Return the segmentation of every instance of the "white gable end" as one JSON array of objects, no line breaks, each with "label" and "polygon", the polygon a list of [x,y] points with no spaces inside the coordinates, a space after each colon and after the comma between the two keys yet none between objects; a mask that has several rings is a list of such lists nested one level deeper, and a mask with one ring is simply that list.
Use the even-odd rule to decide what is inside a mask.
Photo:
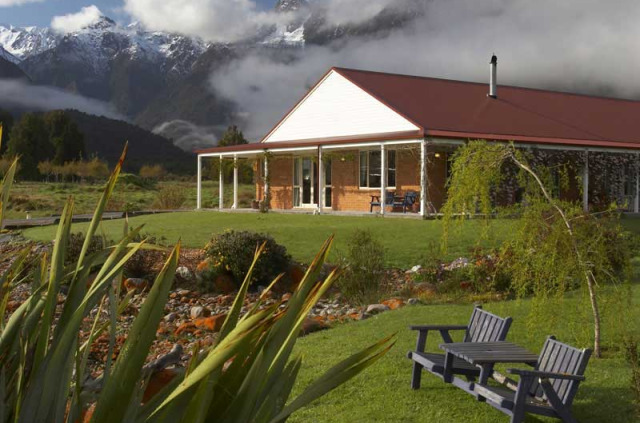
[{"label": "white gable end", "polygon": [[417,126],[406,119],[335,71],[331,71],[303,100],[265,139],[264,142],[293,141],[316,140],[314,139],[360,136],[418,130]]}]

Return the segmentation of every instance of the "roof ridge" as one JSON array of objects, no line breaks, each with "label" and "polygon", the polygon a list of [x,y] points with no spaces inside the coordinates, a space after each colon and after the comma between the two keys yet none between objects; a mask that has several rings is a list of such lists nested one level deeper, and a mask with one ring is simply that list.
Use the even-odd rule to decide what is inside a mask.
[{"label": "roof ridge", "polygon": [[[488,86],[488,83],[477,82],[454,79],[433,77],[429,76],[414,75],[398,73],[394,73],[352,68],[340,67],[335,66],[331,68],[347,78],[349,77],[339,72],[341,71],[365,73],[378,75],[398,77],[437,81],[449,83],[467,84],[471,85]],[[600,95],[595,95],[563,91],[552,90],[511,85],[500,85],[499,83],[498,88],[506,88],[515,90],[534,91],[544,93],[556,94],[570,96],[583,97],[601,100],[617,101],[621,102],[640,103],[640,100],[635,100],[627,98],[619,98]]]}]

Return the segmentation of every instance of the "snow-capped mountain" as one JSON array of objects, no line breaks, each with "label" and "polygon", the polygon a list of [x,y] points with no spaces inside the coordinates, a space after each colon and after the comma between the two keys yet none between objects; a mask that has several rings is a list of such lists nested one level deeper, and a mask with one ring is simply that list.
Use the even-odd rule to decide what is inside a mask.
[{"label": "snow-capped mountain", "polygon": [[19,60],[42,52],[52,48],[56,45],[60,37],[49,28],[28,27],[20,28],[9,25],[0,24],[0,45],[13,56]]},{"label": "snow-capped mountain", "polygon": [[1,58],[11,63],[16,64],[20,62],[20,60],[7,51],[1,46],[0,47],[0,58]]},{"label": "snow-capped mountain", "polygon": [[148,30],[140,24],[121,25],[104,16],[80,30],[62,34],[48,28],[19,28],[8,25],[0,25],[0,58],[18,66],[34,84],[53,86],[113,104],[119,112],[146,128],[152,128],[164,122],[176,119],[186,120],[200,125],[224,127],[230,123],[237,123],[234,104],[220,97],[211,86],[211,76],[233,61],[254,53],[263,54],[286,63],[295,59],[305,45],[328,45],[348,38],[376,36],[402,27],[420,13],[420,8],[406,5],[424,4],[427,0],[398,0],[373,19],[350,25],[335,25],[330,22],[322,2],[305,0],[274,0],[276,12],[287,15],[282,24],[262,27],[248,39],[235,43],[207,43],[197,38]]},{"label": "snow-capped mountain", "polygon": [[122,26],[107,17],[103,16],[98,20],[83,29],[58,36],[53,47],[39,53],[26,55],[19,65],[35,83],[54,86],[94,98],[115,104],[119,111],[130,117],[134,117],[160,92],[168,86],[181,80],[191,73],[193,65],[209,46],[201,40],[180,35],[147,31],[138,24]]}]

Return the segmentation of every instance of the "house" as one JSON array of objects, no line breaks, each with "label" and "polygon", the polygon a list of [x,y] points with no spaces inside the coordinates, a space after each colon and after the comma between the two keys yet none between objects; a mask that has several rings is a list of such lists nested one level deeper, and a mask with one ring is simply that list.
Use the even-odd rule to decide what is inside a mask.
[{"label": "house", "polygon": [[[581,165],[584,208],[590,207],[589,158],[596,153],[625,154],[635,162],[640,152],[640,102],[543,90],[497,85],[497,60],[494,55],[490,64],[490,83],[486,84],[340,68],[332,68],[275,126],[260,142],[237,146],[198,150],[198,208],[202,207],[202,159],[229,160],[255,160],[257,173],[256,199],[262,201],[269,192],[271,209],[314,209],[318,212],[347,211],[389,213],[393,207],[372,207],[372,203],[389,196],[415,192],[418,200],[411,210],[423,216],[438,210],[445,201],[448,159],[456,147],[472,139],[484,139],[497,142],[513,142],[520,148],[572,151],[585,157]],[[638,171],[627,171],[624,191],[615,195],[625,197],[630,210],[638,212]],[[234,179],[234,201],[230,208],[237,208],[237,170]],[[577,188],[572,195],[580,195]]]}]

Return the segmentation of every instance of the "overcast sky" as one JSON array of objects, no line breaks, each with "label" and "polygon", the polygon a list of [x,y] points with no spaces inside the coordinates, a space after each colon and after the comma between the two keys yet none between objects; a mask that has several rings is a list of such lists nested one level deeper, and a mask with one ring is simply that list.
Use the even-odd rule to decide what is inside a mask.
[{"label": "overcast sky", "polygon": [[[128,24],[131,19],[123,10],[124,0],[6,0],[0,0],[0,24],[10,24],[16,26],[49,26],[54,16],[64,15],[77,12],[83,7],[95,5],[106,15],[117,21]],[[256,0],[256,3],[262,8],[270,8],[275,4],[277,0]],[[164,0],[158,0],[160,3]]]}]

